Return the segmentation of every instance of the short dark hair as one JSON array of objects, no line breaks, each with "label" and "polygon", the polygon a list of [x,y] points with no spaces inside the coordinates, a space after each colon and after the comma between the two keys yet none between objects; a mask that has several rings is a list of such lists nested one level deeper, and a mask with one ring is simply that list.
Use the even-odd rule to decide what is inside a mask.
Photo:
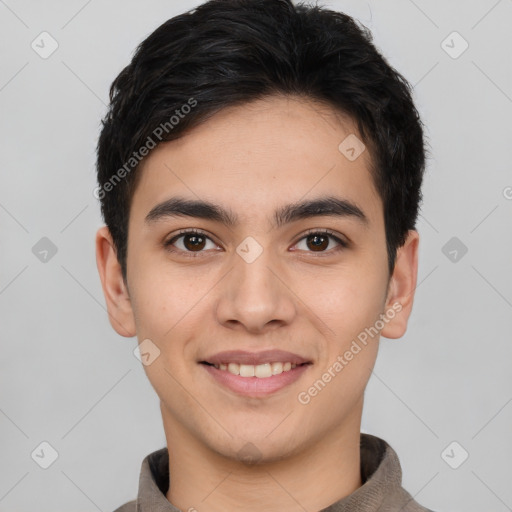
[{"label": "short dark hair", "polygon": [[374,46],[371,31],[346,14],[302,3],[294,5],[291,0],[211,0],[163,23],[138,46],[130,64],[124,68],[111,85],[109,109],[103,120],[97,148],[97,173],[99,186],[94,194],[101,200],[102,215],[110,231],[125,281],[126,271],[128,224],[131,202],[138,179],[138,165],[148,150],[161,142],[177,139],[225,107],[239,105],[271,95],[294,95],[326,104],[355,120],[360,136],[370,152],[372,164],[371,174],[376,188],[383,200],[389,275],[393,272],[397,250],[405,243],[407,231],[415,228],[422,196],[421,191],[426,151],[421,120],[412,100],[412,88],[405,78],[392,67]]}]

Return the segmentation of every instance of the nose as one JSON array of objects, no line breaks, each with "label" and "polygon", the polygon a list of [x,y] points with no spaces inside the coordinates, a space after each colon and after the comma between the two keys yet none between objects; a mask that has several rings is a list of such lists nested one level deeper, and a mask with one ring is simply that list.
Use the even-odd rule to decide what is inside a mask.
[{"label": "nose", "polygon": [[216,312],[219,323],[232,329],[238,329],[253,333],[260,333],[290,324],[293,320],[297,311],[294,293],[286,283],[286,273],[272,257],[270,250],[265,249],[254,261],[246,260],[237,254],[234,257],[234,266],[225,278],[219,283],[221,287]]}]

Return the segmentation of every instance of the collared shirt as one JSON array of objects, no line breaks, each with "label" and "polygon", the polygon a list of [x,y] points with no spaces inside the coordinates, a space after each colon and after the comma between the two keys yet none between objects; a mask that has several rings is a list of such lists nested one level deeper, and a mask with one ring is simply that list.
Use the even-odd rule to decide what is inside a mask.
[{"label": "collared shirt", "polygon": [[[360,438],[361,472],[362,486],[352,493],[319,512],[433,512],[418,504],[402,486],[402,471],[397,455],[387,442],[373,435],[361,433]],[[142,462],[137,499],[125,504],[113,512],[182,512],[167,500],[166,496],[169,486],[169,461],[167,448],[163,448],[148,455]]]}]

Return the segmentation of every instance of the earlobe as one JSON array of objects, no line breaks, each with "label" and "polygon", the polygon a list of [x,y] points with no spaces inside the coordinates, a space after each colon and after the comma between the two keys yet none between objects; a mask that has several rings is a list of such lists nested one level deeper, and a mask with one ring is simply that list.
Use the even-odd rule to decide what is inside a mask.
[{"label": "earlobe", "polygon": [[404,245],[398,249],[395,267],[391,279],[384,313],[388,320],[381,331],[381,335],[387,338],[395,339],[403,336],[406,332],[408,320],[412,310],[417,280],[419,237],[417,230],[409,230],[408,236]]},{"label": "earlobe", "polygon": [[110,232],[105,225],[97,231],[96,238],[96,260],[99,273],[106,302],[110,323],[117,333],[125,337],[132,337],[136,335],[134,316],[130,299],[126,285],[124,282],[120,265],[117,256],[114,244]]}]

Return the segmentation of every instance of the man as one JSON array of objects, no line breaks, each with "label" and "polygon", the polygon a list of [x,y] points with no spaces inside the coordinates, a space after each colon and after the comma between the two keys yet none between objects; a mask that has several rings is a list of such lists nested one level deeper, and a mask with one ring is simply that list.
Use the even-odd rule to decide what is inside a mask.
[{"label": "man", "polygon": [[144,369],[159,398],[167,446],[143,459],[138,497],[116,512],[180,511],[426,511],[402,487],[398,456],[384,440],[360,432],[364,392],[376,359],[380,335],[397,339],[404,334],[412,308],[417,276],[419,235],[415,229],[425,162],[422,125],[405,79],[390,67],[371,42],[371,34],[346,15],[285,0],[215,0],[165,22],[139,46],[131,62],[112,83],[109,108],[98,144],[98,195],[106,225],[96,233],[97,262],[112,326],[123,337],[137,336]]}]

